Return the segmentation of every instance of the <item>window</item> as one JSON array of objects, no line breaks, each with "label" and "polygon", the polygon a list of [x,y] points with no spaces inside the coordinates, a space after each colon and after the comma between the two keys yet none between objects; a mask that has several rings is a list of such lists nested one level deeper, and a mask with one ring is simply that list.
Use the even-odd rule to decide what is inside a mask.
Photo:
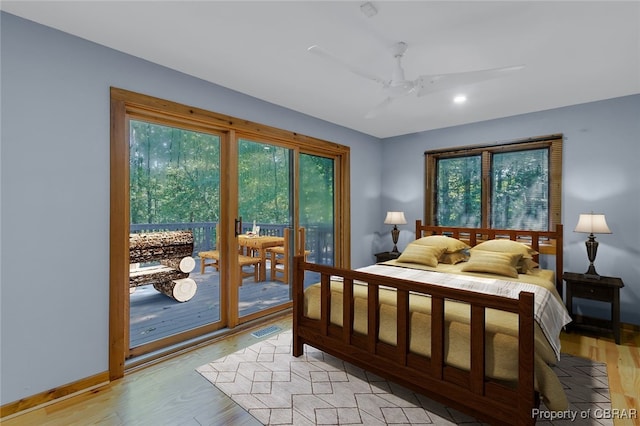
[{"label": "window", "polygon": [[437,189],[436,193],[437,219],[437,224],[444,226],[454,226],[477,227],[481,226],[481,156],[476,155],[462,157],[450,158],[442,158],[437,161]]},{"label": "window", "polygon": [[425,156],[426,183],[425,208],[427,222],[440,226],[483,227],[499,229],[528,229],[545,231],[560,223],[561,203],[561,171],[562,135],[553,135],[496,145],[465,147],[448,150],[426,151]]}]

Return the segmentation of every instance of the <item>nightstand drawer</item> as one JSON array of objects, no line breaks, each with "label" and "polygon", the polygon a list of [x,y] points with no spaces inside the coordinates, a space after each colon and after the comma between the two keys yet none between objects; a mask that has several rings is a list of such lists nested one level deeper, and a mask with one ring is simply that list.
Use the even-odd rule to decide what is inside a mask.
[{"label": "nightstand drawer", "polygon": [[609,301],[613,298],[613,288],[604,286],[600,287],[593,285],[582,285],[578,283],[573,283],[573,297],[585,298],[586,299]]}]

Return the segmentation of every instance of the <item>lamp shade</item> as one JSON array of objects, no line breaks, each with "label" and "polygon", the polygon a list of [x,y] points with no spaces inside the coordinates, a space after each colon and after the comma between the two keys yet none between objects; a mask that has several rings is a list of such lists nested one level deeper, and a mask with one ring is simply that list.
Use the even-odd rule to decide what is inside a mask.
[{"label": "lamp shade", "polygon": [[388,211],[384,223],[387,224],[391,224],[395,225],[402,224],[406,224],[407,222],[404,215],[404,212],[392,211]]},{"label": "lamp shade", "polygon": [[574,231],[575,232],[587,233],[602,234],[611,234],[611,231],[607,225],[606,220],[604,214],[592,214],[580,214],[578,223]]}]

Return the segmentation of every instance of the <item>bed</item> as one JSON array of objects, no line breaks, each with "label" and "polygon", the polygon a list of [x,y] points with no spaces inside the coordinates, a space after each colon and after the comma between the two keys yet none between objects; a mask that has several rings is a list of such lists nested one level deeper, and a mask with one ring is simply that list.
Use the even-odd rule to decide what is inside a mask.
[{"label": "bed", "polygon": [[[559,332],[570,319],[562,302],[562,268],[563,226],[557,225],[555,231],[532,231],[442,227],[423,225],[419,219],[416,223],[416,240],[408,245],[398,259],[352,270],[307,263],[301,256],[294,259],[293,318],[293,356],[302,356],[304,344],[310,345],[491,424],[535,424],[532,409],[538,408],[541,398],[549,410],[565,410],[567,401],[561,384],[551,367],[559,358]],[[320,282],[304,288],[304,271],[320,273]],[[520,256],[510,254],[512,248],[523,251]],[[444,247],[425,249],[417,246],[438,246],[444,242]],[[538,266],[544,260],[555,269]]]}]

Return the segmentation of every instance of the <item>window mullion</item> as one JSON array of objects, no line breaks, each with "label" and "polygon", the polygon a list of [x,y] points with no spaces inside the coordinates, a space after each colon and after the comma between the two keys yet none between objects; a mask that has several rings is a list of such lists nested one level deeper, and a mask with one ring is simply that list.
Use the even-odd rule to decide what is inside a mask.
[{"label": "window mullion", "polygon": [[484,228],[490,228],[491,206],[490,199],[491,201],[491,152],[487,151],[482,151],[482,170],[481,209],[482,214],[481,221],[481,226]]}]

